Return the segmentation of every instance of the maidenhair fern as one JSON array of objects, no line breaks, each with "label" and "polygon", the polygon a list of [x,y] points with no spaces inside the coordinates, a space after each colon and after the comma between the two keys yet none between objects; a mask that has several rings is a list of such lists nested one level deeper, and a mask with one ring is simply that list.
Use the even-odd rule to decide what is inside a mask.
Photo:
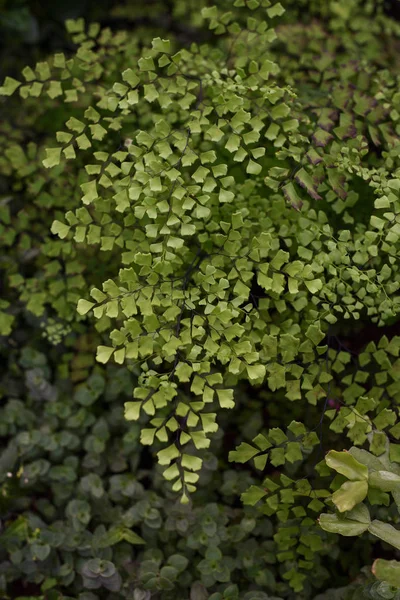
[{"label": "maidenhair fern", "polygon": [[[21,81],[7,77],[0,91],[4,95],[19,94],[26,102],[67,103],[70,115],[42,157],[34,143],[25,148],[7,140],[3,169],[15,170],[28,180],[35,202],[33,223],[51,208],[54,219],[43,247],[44,274],[40,279],[11,274],[9,282],[29,310],[39,317],[51,308],[69,328],[89,319],[104,341],[97,348],[97,362],[124,365],[139,377],[131,401],[125,404],[125,418],[142,422],[141,443],[154,447],[165,478],[185,504],[196,488],[203,455],[217,429],[220,411],[235,408],[235,394],[242,382],[265,387],[284,412],[289,403],[310,404],[321,416],[312,427],[296,421],[260,432],[251,444],[243,441],[229,456],[235,462],[253,461],[260,473],[260,486],[254,485],[241,498],[248,504],[260,503],[261,511],[278,519],[278,560],[289,566],[284,575],[298,592],[323,541],[315,520],[327,503],[355,514],[355,535],[369,528],[358,517],[367,510],[358,506],[370,492],[362,476],[333,494],[328,490],[331,474],[320,453],[322,423],[340,436],[342,447],[368,444],[373,456],[385,455],[398,464],[399,339],[382,336],[376,344],[371,342],[357,358],[337,340],[340,333],[362,321],[381,326],[397,320],[400,310],[400,203],[398,66],[383,42],[368,48],[368,31],[362,21],[355,37],[343,36],[335,18],[357,18],[360,2],[332,2],[328,36],[321,25],[310,23],[308,28],[292,23],[281,4],[263,0],[237,0],[203,8],[202,15],[215,35],[215,42],[182,49],[159,37],[143,48],[125,32],[115,34],[79,20],[66,22],[77,50],[71,58],[58,53],[51,60],[23,69]],[[311,460],[310,476],[299,480],[284,473],[261,482],[267,463],[277,469]],[[10,246],[16,242],[6,205],[0,214],[3,241]],[[375,25],[388,39],[397,32],[379,11]],[[321,516],[322,529],[341,532],[340,516]],[[0,326],[5,335],[13,325],[7,304],[1,305]],[[386,503],[386,488],[372,483],[371,504]],[[313,477],[328,477],[322,488],[315,488]],[[52,322],[47,335],[63,333]]]}]

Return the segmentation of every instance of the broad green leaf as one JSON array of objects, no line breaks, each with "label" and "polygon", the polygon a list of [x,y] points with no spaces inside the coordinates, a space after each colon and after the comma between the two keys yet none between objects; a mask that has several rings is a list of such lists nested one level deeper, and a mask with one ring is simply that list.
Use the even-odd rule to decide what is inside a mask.
[{"label": "broad green leaf", "polygon": [[393,560],[378,559],[374,561],[372,567],[372,571],[375,576],[378,580],[387,582],[392,586],[396,588],[400,589],[400,562]]},{"label": "broad green leaf", "polygon": [[373,520],[369,526],[368,531],[382,540],[400,550],[400,531],[388,523],[385,523],[379,520]]},{"label": "broad green leaf", "polygon": [[364,503],[357,504],[357,506],[347,513],[346,518],[357,521],[361,523],[370,523],[371,519],[369,511],[367,507]]},{"label": "broad green leaf", "polygon": [[363,449],[353,446],[349,451],[356,460],[361,463],[365,465],[370,470],[377,471],[384,470],[384,466],[382,462],[375,456],[369,452]]},{"label": "broad green leaf", "polygon": [[370,472],[369,478],[369,485],[373,487],[377,488],[385,492],[389,492],[400,491],[400,475],[384,470]]},{"label": "broad green leaf", "polygon": [[368,491],[368,484],[366,480],[360,481],[348,481],[342,484],[342,485],[332,496],[332,501],[340,512],[349,511],[364,500]]},{"label": "broad green leaf", "polygon": [[325,460],[328,466],[352,481],[368,480],[368,468],[364,465],[358,462],[349,452],[345,451],[340,452],[332,450],[326,454]]},{"label": "broad green leaf", "polygon": [[352,519],[333,514],[324,513],[320,515],[318,522],[322,529],[327,532],[339,534],[345,536],[358,536],[365,532],[369,527],[368,523],[361,523]]}]

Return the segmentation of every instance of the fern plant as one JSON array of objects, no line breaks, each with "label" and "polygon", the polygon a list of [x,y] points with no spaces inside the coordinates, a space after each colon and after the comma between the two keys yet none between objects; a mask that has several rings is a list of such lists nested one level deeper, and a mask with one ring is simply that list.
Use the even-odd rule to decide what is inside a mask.
[{"label": "fern plant", "polygon": [[[399,339],[382,336],[357,355],[341,340],[355,336],[361,323],[381,327],[396,322],[400,309],[398,256],[400,235],[399,69],[388,44],[400,31],[375,3],[333,2],[326,9],[326,26],[311,22],[307,27],[294,21],[295,8],[266,0],[236,0],[202,8],[201,16],[215,36],[215,41],[178,49],[174,41],[157,37],[140,45],[134,36],[75,21],[66,22],[77,52],[69,58],[62,54],[23,70],[21,79],[6,78],[0,92],[7,97],[17,93],[30,107],[43,101],[43,112],[63,103],[67,116],[50,143],[21,147],[4,126],[2,172],[18,172],[35,202],[20,212],[13,211],[12,200],[1,207],[2,239],[6,247],[41,254],[40,271],[26,277],[15,268],[9,279],[10,293],[38,318],[45,317],[44,331],[56,344],[71,331],[89,327],[100,336],[96,358],[101,365],[112,361],[135,374],[138,382],[125,406],[125,419],[141,422],[141,443],[153,447],[168,485],[187,504],[196,488],[204,456],[218,427],[221,411],[234,410],[239,390],[247,384],[265,390],[266,410],[273,404],[298,417],[277,428],[260,429],[252,444],[243,441],[228,457],[235,462],[253,461],[260,474],[260,485],[253,485],[241,498],[277,520],[276,540],[283,572],[295,592],[300,592],[326,537],[314,520],[337,496],[328,489],[331,472],[321,456],[323,431],[327,428],[336,447],[366,445],[377,458],[389,451],[392,462],[400,462],[398,450]],[[350,512],[370,493],[364,484],[344,487],[345,505]],[[50,218],[48,237],[37,244],[24,233],[27,225]],[[1,332],[8,336],[13,326],[12,306],[6,302],[1,307]],[[372,486],[373,504],[386,503],[385,488]],[[376,12],[372,33],[364,18]],[[305,422],[305,403],[314,422]]]}]

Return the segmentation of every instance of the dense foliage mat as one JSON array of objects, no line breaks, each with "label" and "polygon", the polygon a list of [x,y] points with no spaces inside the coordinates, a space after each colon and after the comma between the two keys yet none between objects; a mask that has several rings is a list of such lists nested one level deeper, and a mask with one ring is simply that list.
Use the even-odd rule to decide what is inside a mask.
[{"label": "dense foliage mat", "polygon": [[[0,459],[0,586],[2,598],[178,600],[380,599],[400,598],[400,517],[400,329],[400,160],[399,25],[378,1],[321,1],[220,0],[214,7],[207,2],[171,2],[165,36],[161,30],[165,20],[142,17],[144,8],[121,6],[116,18],[139,24],[132,30],[116,30],[79,19],[65,21],[73,48],[24,68],[20,76],[6,77],[0,90],[4,119],[0,127],[0,226],[2,290],[0,305],[1,396],[0,431],[3,449]],[[187,35],[175,24],[185,18]]]}]

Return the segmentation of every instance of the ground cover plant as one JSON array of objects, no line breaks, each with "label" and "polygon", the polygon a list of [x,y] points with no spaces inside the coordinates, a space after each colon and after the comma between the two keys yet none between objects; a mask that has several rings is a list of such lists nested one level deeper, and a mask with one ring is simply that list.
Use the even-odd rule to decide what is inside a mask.
[{"label": "ground cover plant", "polygon": [[4,119],[0,126],[0,226],[2,289],[0,304],[1,397],[0,592],[3,598],[178,600],[380,599],[400,598],[400,444],[400,355],[399,317],[400,163],[399,25],[382,1],[274,2],[267,0],[221,0],[215,4],[170,2],[170,20],[143,17],[143,9],[122,5],[115,18],[139,24],[133,29],[113,29],[78,18],[65,21],[72,46],[5,78],[0,91]]}]

